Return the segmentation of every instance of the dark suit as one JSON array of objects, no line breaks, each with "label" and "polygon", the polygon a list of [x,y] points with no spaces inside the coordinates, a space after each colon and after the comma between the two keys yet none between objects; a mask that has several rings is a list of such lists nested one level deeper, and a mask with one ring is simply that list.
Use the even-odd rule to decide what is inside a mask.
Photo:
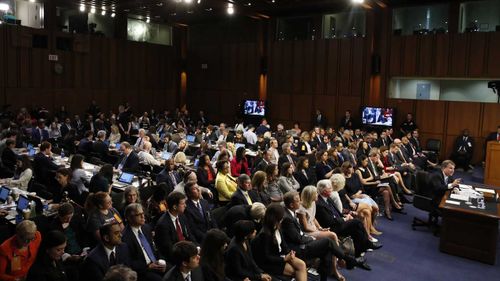
[{"label": "dark suit", "polygon": [[[254,258],[258,266],[266,272],[273,275],[282,275],[285,265],[285,261],[281,256],[289,253],[290,251],[284,239],[283,238],[280,244],[281,250],[280,252],[274,233],[269,233],[266,231],[260,231],[258,235],[251,242],[251,247]],[[281,233],[281,237],[283,237],[283,233]]]},{"label": "dark suit", "polygon": [[86,138],[82,138],[84,139],[81,139],[79,144],[78,147],[78,153],[80,153],[84,155],[88,155],[93,149],[93,141]]},{"label": "dark suit", "polygon": [[[242,220],[248,220],[253,221],[253,220],[250,214],[251,205],[236,205],[227,210],[221,220],[222,221],[220,226],[218,227],[226,227],[227,229],[226,231],[229,237],[233,237],[233,232],[232,227],[237,221]],[[260,225],[256,225],[256,229],[258,230],[260,229]]]},{"label": "dark suit", "polygon": [[322,115],[315,115],[313,118],[313,127],[318,126],[324,128],[326,128],[328,122],[325,116],[321,114]]},{"label": "dark suit", "polygon": [[[249,205],[247,200],[245,196],[240,188],[239,188],[235,191],[231,197],[230,203],[229,203],[227,207],[229,210],[232,206],[241,205]],[[249,192],[248,190],[248,195],[253,204],[255,202],[260,202],[258,196],[254,190],[250,190]]]},{"label": "dark suit", "polygon": [[175,187],[175,185],[181,182],[182,180],[180,176],[177,171],[172,171],[174,177],[176,181],[177,182],[174,182],[168,171],[164,168],[157,176],[156,180],[156,184],[165,183],[167,186],[167,194],[173,191]]},{"label": "dark suit", "polygon": [[16,168],[17,156],[13,150],[9,148],[5,148],[2,153],[1,158],[2,161],[1,161],[5,168],[6,168],[10,171],[8,171],[9,174],[13,174]]},{"label": "dark suit", "polygon": [[462,167],[466,170],[468,170],[472,158],[474,146],[474,141],[472,137],[468,136],[462,136],[457,137],[454,145],[454,149],[451,157],[458,167]]},{"label": "dark suit", "polygon": [[209,204],[206,200],[202,199],[198,201],[201,206],[202,212],[197,208],[193,201],[188,199],[186,202],[186,208],[184,214],[187,221],[188,227],[193,238],[193,240],[200,244],[202,243],[208,230],[217,227],[215,220],[211,216]]},{"label": "dark suit", "polygon": [[306,186],[312,184],[314,181],[314,179],[310,172],[308,171],[307,170],[305,174],[301,171],[297,171],[293,173],[294,178],[299,182],[300,186],[300,190],[301,190]]},{"label": "dark suit", "polygon": [[[136,172],[139,168],[139,159],[137,155],[133,150],[128,156],[124,155],[119,159],[115,165],[117,169],[121,163],[123,165],[121,170],[125,172]],[[123,158],[127,157],[126,158],[126,159]]]},{"label": "dark suit", "polygon": [[346,129],[351,129],[355,126],[355,122],[353,120],[351,116],[348,120],[345,116],[341,119],[339,126],[342,127],[344,127]]},{"label": "dark suit", "polygon": [[[185,281],[185,280],[182,275],[182,274],[177,266],[174,266],[166,273],[162,280],[165,281]],[[201,267],[197,267],[191,271],[191,281],[204,281],[203,272],[201,271]]]},{"label": "dark suit", "polygon": [[40,130],[37,126],[37,128],[33,128],[32,131],[31,138],[33,143],[37,144],[41,143],[41,142],[49,139],[49,134],[47,130],[46,129],[42,129],[40,135]]},{"label": "dark suit", "polygon": [[358,256],[372,246],[372,244],[368,239],[366,231],[362,223],[357,219],[352,219],[345,222],[340,211],[336,209],[334,202],[331,198],[327,198],[326,202],[322,196],[317,201],[317,209],[316,218],[322,227],[328,227],[338,235],[341,236],[351,236],[354,243],[356,256]]},{"label": "dark suit", "polygon": [[[156,225],[155,230],[155,235],[154,240],[158,250],[161,256],[168,262],[172,262],[172,248],[175,243],[179,241],[175,226],[171,219],[169,211],[161,216]],[[188,229],[187,223],[185,218],[182,214],[178,216],[184,238],[191,241],[191,238]]]},{"label": "dark suit", "polygon": [[448,177],[447,181],[445,181],[445,178],[443,173],[442,170],[437,171],[437,172],[430,175],[429,183],[433,192],[433,203],[436,209],[440,202],[441,202],[442,198],[448,189],[448,184],[452,183],[455,180],[451,177]]},{"label": "dark suit", "polygon": [[[81,270],[81,279],[84,280],[101,281],[108,270],[110,266],[109,259],[102,244],[99,244],[89,253],[83,262]],[[116,264],[121,264],[125,265],[130,266],[130,257],[127,246],[123,243],[115,247],[115,252]]]},{"label": "dark suit", "polygon": [[96,140],[92,145],[92,151],[97,154],[99,154],[101,160],[106,161],[108,157],[109,150],[107,144],[100,140]]},{"label": "dark suit", "polygon": [[[279,157],[278,161],[278,165],[280,169],[281,169],[284,163],[290,163],[290,161],[287,155],[283,154]],[[292,155],[290,155],[291,160],[292,158],[293,163],[290,164],[293,164],[296,168],[297,162],[297,158]]]},{"label": "dark suit", "polygon": [[[132,269],[136,271],[142,280],[161,280],[160,272],[152,271],[148,270],[148,265],[141,246],[131,227],[132,226],[127,226],[124,230],[122,234],[122,241],[128,246],[128,250],[130,255],[130,264]],[[147,225],[143,225],[140,229],[144,235],[153,250],[152,233],[151,228]],[[155,256],[156,259],[156,255],[154,252]]]},{"label": "dark suit", "polygon": [[61,126],[60,130],[61,132],[61,136],[64,138],[71,128],[73,128],[70,124],[68,127],[68,124],[64,123]]},{"label": "dark suit", "polygon": [[225,272],[228,279],[235,281],[239,281],[248,278],[251,280],[260,280],[261,273],[264,273],[262,269],[259,268],[254,259],[252,253],[250,245],[247,245],[247,250],[245,251],[241,245],[236,242],[234,238],[233,238],[230,243],[227,250],[225,258]]},{"label": "dark suit", "polygon": [[48,157],[44,154],[40,152],[34,156],[34,161],[33,166],[34,170],[34,174],[38,182],[39,182],[43,184],[48,185],[54,177],[56,172],[59,167],[54,163],[53,163],[51,158]]}]

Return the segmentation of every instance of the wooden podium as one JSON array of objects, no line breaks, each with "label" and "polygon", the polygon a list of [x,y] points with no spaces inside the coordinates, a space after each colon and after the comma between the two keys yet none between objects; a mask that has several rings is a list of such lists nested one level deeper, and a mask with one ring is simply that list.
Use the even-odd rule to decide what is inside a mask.
[{"label": "wooden podium", "polygon": [[486,157],[485,168],[485,172],[484,183],[488,185],[500,186],[500,142],[495,141],[491,141],[487,143]]}]

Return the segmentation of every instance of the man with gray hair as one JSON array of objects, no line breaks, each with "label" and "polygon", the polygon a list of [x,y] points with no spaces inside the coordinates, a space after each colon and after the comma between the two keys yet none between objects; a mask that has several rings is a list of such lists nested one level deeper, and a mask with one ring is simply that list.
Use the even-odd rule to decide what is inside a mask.
[{"label": "man with gray hair", "polygon": [[103,161],[107,161],[109,153],[108,145],[105,143],[106,137],[106,131],[102,130],[99,130],[97,134],[97,139],[92,145],[92,151],[95,153],[99,154],[100,159]]},{"label": "man with gray hair", "polygon": [[318,196],[319,195],[316,205],[317,209],[316,218],[321,226],[324,228],[329,228],[338,235],[343,237],[350,236],[353,240],[355,248],[355,256],[358,257],[364,252],[369,249],[377,249],[383,246],[381,243],[375,242],[370,242],[368,239],[368,235],[361,221],[357,219],[355,219],[350,215],[343,216],[342,211],[338,210],[334,202],[331,198],[333,190],[330,180],[323,181],[322,180],[317,183]]},{"label": "man with gray hair", "polygon": [[152,146],[151,142],[147,141],[145,141],[143,145],[143,150],[138,153],[139,160],[141,164],[143,164],[153,166],[160,166],[161,164],[161,162],[155,159],[153,155],[151,153]]},{"label": "man with gray hair", "polygon": [[144,137],[146,137],[146,133],[145,129],[140,128],[138,132],[138,137],[134,146],[135,149],[138,150],[143,150],[144,142],[148,140]]},{"label": "man with gray hair", "polygon": [[111,267],[110,267],[106,274],[105,275],[103,281],[137,281],[137,273],[130,268],[126,266],[122,265],[115,265]]},{"label": "man with gray hair", "polygon": [[155,252],[152,240],[152,231],[150,226],[145,223],[145,214],[141,205],[137,203],[132,203],[127,206],[125,210],[125,217],[128,223],[122,234],[122,240],[128,247],[132,267],[143,280],[161,280],[162,273],[165,273],[166,268],[165,264],[159,261]]},{"label": "man with gray hair", "polygon": [[286,142],[282,144],[282,153],[278,161],[278,165],[280,169],[282,168],[283,164],[289,162],[295,172],[296,169],[296,165],[297,161],[296,157],[292,155],[292,148],[290,143],[288,142]]}]

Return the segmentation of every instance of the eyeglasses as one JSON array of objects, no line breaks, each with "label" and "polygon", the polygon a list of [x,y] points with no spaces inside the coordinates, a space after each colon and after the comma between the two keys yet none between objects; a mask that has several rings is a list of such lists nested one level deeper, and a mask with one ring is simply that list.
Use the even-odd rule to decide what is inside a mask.
[{"label": "eyeglasses", "polygon": [[137,216],[145,216],[145,214],[143,213],[138,213],[133,216],[139,217]]}]

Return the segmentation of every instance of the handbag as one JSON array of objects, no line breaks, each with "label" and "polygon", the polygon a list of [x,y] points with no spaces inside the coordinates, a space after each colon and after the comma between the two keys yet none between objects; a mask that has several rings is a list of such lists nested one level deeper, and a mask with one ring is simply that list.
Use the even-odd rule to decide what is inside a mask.
[{"label": "handbag", "polygon": [[355,254],[355,250],[353,241],[351,237],[345,237],[341,239],[340,239],[339,243],[341,248],[343,249],[345,255],[354,256]]}]

